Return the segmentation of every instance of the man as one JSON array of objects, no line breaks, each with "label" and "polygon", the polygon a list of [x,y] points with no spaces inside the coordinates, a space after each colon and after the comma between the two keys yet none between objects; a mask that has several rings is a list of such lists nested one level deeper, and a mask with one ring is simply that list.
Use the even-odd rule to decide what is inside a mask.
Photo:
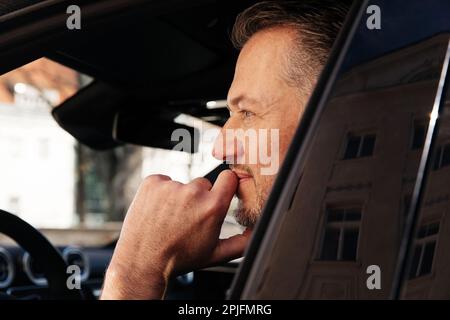
[{"label": "man", "polygon": [[[214,185],[204,178],[198,178],[185,185],[161,175],[151,175],[142,183],[126,216],[118,243],[106,275],[102,299],[163,299],[168,280],[171,276],[194,269],[230,260],[242,256],[252,228],[256,223],[276,175],[262,174],[264,166],[261,162],[249,162],[249,152],[255,144],[257,150],[264,147],[283,160],[306,103],[346,14],[348,7],[341,2],[321,1],[283,2],[269,1],[259,3],[246,10],[238,16],[232,32],[232,39],[236,47],[241,50],[236,66],[234,78],[228,94],[230,116],[214,146],[213,155],[220,160],[235,160],[230,169],[220,174]],[[236,217],[238,222],[247,227],[245,233],[226,239],[219,239],[220,230],[232,198],[236,194],[241,202]],[[271,138],[257,136],[256,140],[234,136],[230,139],[226,132],[239,129],[248,130],[262,129],[277,133]],[[278,144],[272,143],[278,137]]]}]

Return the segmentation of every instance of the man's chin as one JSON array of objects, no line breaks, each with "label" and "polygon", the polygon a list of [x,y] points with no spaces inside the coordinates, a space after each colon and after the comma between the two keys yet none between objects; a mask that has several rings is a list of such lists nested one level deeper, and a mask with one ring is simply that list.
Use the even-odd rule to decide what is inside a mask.
[{"label": "man's chin", "polygon": [[253,228],[255,225],[261,213],[261,209],[257,208],[247,208],[243,205],[241,201],[240,200],[238,207],[234,213],[235,220],[242,226],[249,228]]}]

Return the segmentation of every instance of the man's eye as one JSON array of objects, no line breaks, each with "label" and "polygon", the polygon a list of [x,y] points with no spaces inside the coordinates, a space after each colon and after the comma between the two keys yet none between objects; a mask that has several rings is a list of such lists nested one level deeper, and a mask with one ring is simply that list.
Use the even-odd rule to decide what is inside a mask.
[{"label": "man's eye", "polygon": [[242,114],[244,118],[248,118],[254,116],[254,113],[250,111],[244,110],[240,111],[241,115]]}]

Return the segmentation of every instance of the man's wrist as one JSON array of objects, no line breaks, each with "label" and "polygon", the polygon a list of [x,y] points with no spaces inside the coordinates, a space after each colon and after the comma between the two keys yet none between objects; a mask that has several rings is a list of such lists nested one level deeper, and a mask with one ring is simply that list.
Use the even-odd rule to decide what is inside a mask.
[{"label": "man's wrist", "polygon": [[165,291],[167,286],[168,278],[163,272],[157,271],[145,275],[135,271],[134,272],[130,272],[115,264],[111,263],[106,273],[101,298],[103,300],[125,300],[130,299],[137,300],[160,299],[164,298]]}]

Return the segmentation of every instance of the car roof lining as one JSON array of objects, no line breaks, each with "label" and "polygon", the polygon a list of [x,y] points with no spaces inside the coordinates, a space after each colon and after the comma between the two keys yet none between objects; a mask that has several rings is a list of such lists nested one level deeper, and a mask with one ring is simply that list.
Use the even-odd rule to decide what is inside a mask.
[{"label": "car roof lining", "polygon": [[4,0],[0,2],[0,16],[5,15],[30,6],[31,5],[43,2],[42,0]]},{"label": "car roof lining", "polygon": [[[55,109],[63,108],[89,99],[94,95],[109,98],[118,93],[127,97],[126,104],[120,99],[109,104],[111,113],[126,109],[134,109],[138,118],[142,114],[149,115],[148,111],[152,110],[152,117],[164,121],[175,118],[179,113],[186,113],[201,118],[218,119],[210,122],[221,126],[226,120],[229,113],[225,110],[207,110],[204,103],[211,99],[222,99],[226,97],[228,87],[232,80],[237,52],[231,45],[229,34],[237,13],[256,1],[242,1],[230,5],[229,1],[219,0],[179,1],[180,0],[145,2],[141,5],[135,5],[131,10],[120,10],[97,19],[83,18],[82,31],[68,31],[65,27],[46,33],[44,37],[35,37],[36,43],[15,44],[12,49],[21,53],[11,52],[7,64],[1,64],[0,72],[8,68],[15,68],[43,56],[93,77],[97,81],[87,90],[80,90],[67,104],[63,103]],[[80,115],[73,115],[77,120],[83,117],[100,118],[91,116],[101,108],[100,104],[91,104],[91,108],[79,108]],[[105,148],[108,142],[92,135],[93,141],[85,141],[89,145]],[[82,130],[86,130],[86,124],[81,123],[77,133],[68,131],[77,138]],[[32,1],[31,5],[41,2],[48,3],[52,2],[60,6],[66,1]],[[65,125],[61,117],[58,121],[63,128],[74,128],[70,121]],[[17,4],[14,8],[26,9],[24,0],[22,8]],[[22,28],[14,25],[14,19],[11,20],[12,28]],[[97,123],[98,127],[104,127],[106,123]],[[13,7],[8,7],[7,11],[11,14]],[[112,148],[115,143],[108,143]],[[110,115],[104,119],[111,119]],[[48,42],[44,38],[49,37]]]}]

